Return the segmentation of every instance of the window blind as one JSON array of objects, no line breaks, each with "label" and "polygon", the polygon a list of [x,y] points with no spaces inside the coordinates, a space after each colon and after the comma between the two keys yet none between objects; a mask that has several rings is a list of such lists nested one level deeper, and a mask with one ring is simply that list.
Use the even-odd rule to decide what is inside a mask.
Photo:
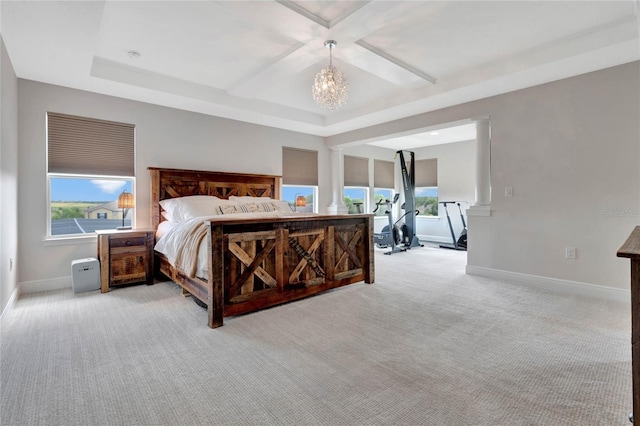
[{"label": "window blind", "polygon": [[369,187],[368,164],[368,159],[366,158],[344,155],[344,186]]},{"label": "window blind", "polygon": [[47,116],[48,146],[48,173],[59,173],[120,176],[135,176],[134,151],[134,125],[48,112]]},{"label": "window blind", "polygon": [[292,185],[309,185],[318,186],[318,155],[317,151],[307,150],[295,148],[283,147],[283,184]]},{"label": "window blind", "polygon": [[425,159],[421,160],[415,160],[415,187],[435,187],[438,185],[437,172],[437,159]]},{"label": "window blind", "polygon": [[374,160],[374,188],[394,188],[395,181],[394,176],[394,162],[381,160]]}]

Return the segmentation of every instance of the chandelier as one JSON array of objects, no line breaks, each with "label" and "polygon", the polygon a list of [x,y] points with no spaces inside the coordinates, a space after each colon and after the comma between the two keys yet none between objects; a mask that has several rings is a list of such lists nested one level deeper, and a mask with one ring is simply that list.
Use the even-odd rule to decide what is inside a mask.
[{"label": "chandelier", "polygon": [[324,68],[315,76],[315,80],[312,89],[313,100],[320,106],[329,110],[334,110],[344,105],[348,97],[349,85],[347,80],[342,72],[332,65],[332,57],[331,50],[337,45],[337,41],[333,40],[328,40],[323,44],[330,49],[330,63],[328,67]]}]

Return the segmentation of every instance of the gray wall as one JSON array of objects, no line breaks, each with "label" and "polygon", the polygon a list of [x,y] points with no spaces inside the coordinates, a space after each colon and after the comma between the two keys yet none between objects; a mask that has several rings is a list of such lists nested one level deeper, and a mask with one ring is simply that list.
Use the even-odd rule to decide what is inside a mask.
[{"label": "gray wall", "polygon": [[[635,226],[640,224],[640,147],[639,62],[625,65],[508,94],[489,100],[492,128],[492,218],[478,218],[479,234],[483,236],[479,249],[469,256],[469,264],[496,269],[627,289],[629,285],[629,260],[616,258],[616,252]],[[578,259],[565,260],[564,247],[576,247]],[[504,197],[504,188],[513,186],[513,197]]]},{"label": "gray wall", "polygon": [[10,268],[10,259],[17,262],[18,244],[17,231],[18,227],[17,202],[18,171],[17,92],[17,79],[3,41],[0,35],[0,312],[4,311],[17,289],[18,276],[16,267]]},{"label": "gray wall", "polygon": [[314,136],[137,102],[19,79],[18,84],[19,110],[18,114],[19,132],[19,209],[21,217],[19,226],[20,254],[19,270],[21,286],[29,291],[70,286],[70,263],[74,259],[96,256],[96,239],[60,241],[46,241],[46,146],[45,119],[47,111],[132,123],[136,125],[136,201],[135,218],[137,227],[150,226],[150,195],[149,166],[281,175],[282,169],[282,146],[300,147],[319,150],[319,203],[321,211],[331,200],[330,169],[330,154],[321,137]]},{"label": "gray wall", "polygon": [[[481,116],[491,116],[491,178],[492,194],[491,217],[470,217],[468,262],[469,266],[623,289],[629,289],[629,260],[616,258],[615,253],[634,227],[640,224],[640,142],[639,62],[623,65],[530,88],[427,113],[327,138],[328,145],[338,146],[389,137],[404,132]],[[577,260],[567,260],[564,256],[564,247],[577,247]],[[505,197],[503,189],[508,186],[513,187],[513,197]]]}]

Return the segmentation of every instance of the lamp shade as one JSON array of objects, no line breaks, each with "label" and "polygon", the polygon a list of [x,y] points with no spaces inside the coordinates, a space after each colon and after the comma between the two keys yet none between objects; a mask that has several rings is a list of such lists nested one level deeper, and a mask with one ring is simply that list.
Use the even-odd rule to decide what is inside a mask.
[{"label": "lamp shade", "polygon": [[135,200],[133,194],[125,191],[124,191],[119,195],[118,200],[118,205],[117,203],[118,208],[126,209],[135,207]]},{"label": "lamp shade", "polygon": [[305,207],[306,205],[306,197],[302,195],[298,195],[296,198],[295,203],[296,207]]}]

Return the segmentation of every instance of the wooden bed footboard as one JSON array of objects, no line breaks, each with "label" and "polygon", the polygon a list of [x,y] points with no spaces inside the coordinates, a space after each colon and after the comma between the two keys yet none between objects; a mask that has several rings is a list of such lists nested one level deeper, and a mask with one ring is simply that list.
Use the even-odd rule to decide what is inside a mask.
[{"label": "wooden bed footboard", "polygon": [[283,219],[266,219],[237,222],[209,222],[208,241],[211,248],[209,276],[213,278],[207,292],[208,322],[210,327],[222,326],[224,316],[241,314],[305,297],[334,288],[357,282],[374,283],[373,244],[373,215],[368,215],[341,216],[294,217]]},{"label": "wooden bed footboard", "polygon": [[[363,281],[367,283],[374,283],[373,214],[301,216],[293,214],[285,217],[250,219],[230,219],[226,217],[208,223],[207,241],[208,247],[208,279],[190,277],[170,264],[163,255],[156,253],[156,272],[160,272],[181,286],[186,292],[208,305],[208,325],[213,328],[223,325],[223,317],[245,313],[298,299],[337,287]],[[150,167],[151,183],[151,222],[155,230],[163,220],[162,200],[195,195],[205,195],[226,198],[233,196],[243,196],[281,198],[281,180],[280,176],[174,169]]]}]

